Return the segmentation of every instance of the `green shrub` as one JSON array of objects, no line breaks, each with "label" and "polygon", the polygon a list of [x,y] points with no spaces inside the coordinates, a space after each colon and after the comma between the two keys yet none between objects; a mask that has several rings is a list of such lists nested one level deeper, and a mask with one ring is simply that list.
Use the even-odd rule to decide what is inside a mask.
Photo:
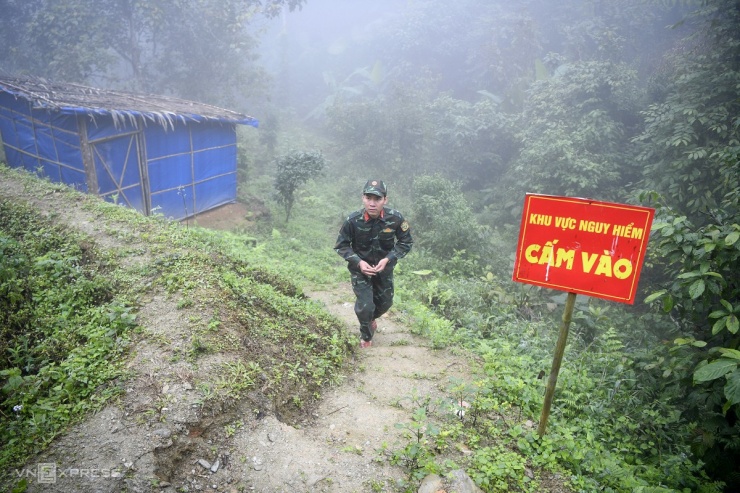
[{"label": "green shrub", "polygon": [[274,184],[276,191],[277,200],[285,207],[286,215],[286,222],[289,221],[291,213],[295,200],[295,194],[299,187],[311,179],[319,177],[326,166],[324,158],[320,152],[313,152],[291,151],[289,154],[276,158],[276,174]]},{"label": "green shrub", "polygon": [[[481,255],[483,241],[482,228],[478,224],[470,207],[459,188],[459,183],[453,182],[439,175],[417,177],[413,186],[414,201],[411,215],[414,221],[414,237],[419,249],[428,249],[436,259],[448,259],[457,258],[458,266],[455,270],[462,274],[470,274],[477,269],[475,260]],[[467,266],[462,259],[468,260]]]},{"label": "green shrub", "polygon": [[80,418],[85,411],[95,408],[120,391],[116,386],[101,386],[121,374],[118,357],[125,350],[129,332],[136,325],[132,308],[113,298],[114,286],[104,271],[104,266],[90,240],[53,225],[26,206],[0,202],[0,353],[8,358],[0,358],[0,440],[5,444],[0,453],[0,470],[20,464],[30,455],[42,448],[71,422]]}]

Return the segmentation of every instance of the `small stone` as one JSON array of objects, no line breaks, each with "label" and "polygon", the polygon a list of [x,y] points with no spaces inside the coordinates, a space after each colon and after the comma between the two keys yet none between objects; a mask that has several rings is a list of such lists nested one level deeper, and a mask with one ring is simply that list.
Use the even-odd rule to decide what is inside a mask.
[{"label": "small stone", "polygon": [[197,462],[199,465],[205,469],[209,469],[210,471],[211,465],[208,461],[207,461],[203,459],[199,459]]},{"label": "small stone", "polygon": [[162,438],[166,438],[170,437],[172,433],[170,429],[164,428],[160,428],[158,429],[153,431],[153,434]]},{"label": "small stone", "polygon": [[221,461],[217,460],[211,465],[210,470],[213,473],[217,472],[220,466],[220,462]]},{"label": "small stone", "polygon": [[443,481],[439,475],[434,474],[430,474],[423,479],[418,489],[418,493],[435,493],[441,489]]},{"label": "small stone", "polygon": [[472,455],[473,452],[469,447],[462,443],[458,443],[457,446],[458,450],[463,453],[463,455],[467,456]]},{"label": "small stone", "polygon": [[168,448],[172,446],[174,442],[170,439],[167,439],[167,440],[155,446],[155,450],[164,449]]}]

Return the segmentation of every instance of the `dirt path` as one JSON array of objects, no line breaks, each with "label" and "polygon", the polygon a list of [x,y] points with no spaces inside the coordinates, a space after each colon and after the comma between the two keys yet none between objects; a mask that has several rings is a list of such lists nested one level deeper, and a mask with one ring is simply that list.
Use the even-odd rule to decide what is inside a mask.
[{"label": "dirt path", "polygon": [[[427,348],[423,339],[416,337],[391,317],[380,319],[373,348],[360,353],[356,365],[357,371],[349,376],[345,382],[327,393],[310,421],[299,429],[283,425],[271,417],[261,420],[256,428],[239,434],[235,441],[235,448],[249,455],[245,472],[256,491],[335,492],[391,491],[392,480],[403,478],[403,470],[377,458],[408,442],[400,441],[400,432],[394,424],[409,422],[414,409],[412,395],[442,398],[448,377],[466,373],[465,363],[453,357]],[[351,303],[346,301],[352,290],[347,284],[334,292],[312,292],[310,296],[325,303],[329,311],[353,327],[357,324]],[[248,470],[260,462],[266,466],[258,471]]]},{"label": "dirt path", "polygon": [[[468,363],[460,358],[428,348],[425,340],[412,334],[390,314],[380,320],[373,348],[360,352],[354,362],[355,370],[338,386],[328,389],[309,418],[295,428],[279,421],[277,417],[254,407],[255,399],[219,413],[205,416],[198,412],[199,393],[193,386],[193,370],[184,362],[172,362],[172,348],[181,343],[176,336],[187,323],[188,311],[175,308],[175,301],[155,294],[141,307],[139,320],[148,336],[141,339],[131,351],[129,367],[132,374],[123,397],[54,440],[47,450],[14,473],[32,478],[28,491],[88,492],[161,491],[169,493],[201,491],[310,492],[338,492],[393,491],[392,482],[405,476],[405,470],[382,459],[405,445],[395,424],[409,422],[416,407],[413,397],[445,398],[449,377],[469,377]],[[129,266],[149,261],[145,243],[104,225],[93,213],[81,207],[70,207],[69,198],[57,191],[30,200],[21,181],[0,172],[0,197],[32,202],[37,209],[62,223],[91,235],[104,249],[125,251]],[[347,283],[327,291],[308,292],[309,297],[325,304],[328,310],[346,323],[347,329],[359,335],[353,310],[351,288]],[[211,361],[199,361],[199,371],[207,369]]]},{"label": "dirt path", "polygon": [[[29,491],[87,492],[150,491],[155,490],[171,493],[179,491],[276,492],[339,492],[397,491],[392,484],[406,475],[401,467],[390,465],[387,459],[391,451],[407,445],[395,423],[409,423],[416,407],[413,396],[445,399],[449,377],[468,377],[467,364],[455,357],[426,347],[424,339],[415,336],[391,317],[380,320],[373,348],[360,353],[355,361],[356,371],[339,385],[328,390],[310,418],[296,428],[281,422],[273,415],[256,415],[246,405],[229,412],[227,420],[196,416],[184,417],[173,411],[170,419],[157,427],[145,422],[136,408],[171,394],[173,400],[186,402],[193,389],[182,385],[157,386],[162,376],[138,376],[121,403],[108,406],[55,441],[36,463],[55,463],[58,477],[55,484],[34,485]],[[328,310],[354,327],[355,321],[352,306],[347,300],[349,286],[343,286],[333,292],[311,292],[310,296],[325,303]],[[200,463],[213,467],[218,459],[218,469],[214,472]],[[171,428],[179,423],[188,424],[179,430]]]}]

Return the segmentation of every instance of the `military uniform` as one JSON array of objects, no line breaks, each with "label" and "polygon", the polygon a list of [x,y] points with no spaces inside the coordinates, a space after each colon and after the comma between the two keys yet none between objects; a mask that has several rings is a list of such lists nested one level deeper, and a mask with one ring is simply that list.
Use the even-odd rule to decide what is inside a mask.
[{"label": "military uniform", "polygon": [[[393,303],[394,290],[393,281],[393,271],[398,259],[403,258],[411,249],[413,242],[409,225],[400,212],[388,207],[383,207],[377,218],[372,218],[364,208],[349,215],[342,225],[334,250],[347,261],[352,283],[353,290],[356,296],[355,310],[360,326],[362,341],[371,341],[373,334],[371,325],[375,319],[386,313]],[[373,267],[384,258],[388,258],[388,263],[384,270],[370,277],[362,273],[358,265],[362,259]],[[385,186],[381,181],[383,196],[385,196]]]}]

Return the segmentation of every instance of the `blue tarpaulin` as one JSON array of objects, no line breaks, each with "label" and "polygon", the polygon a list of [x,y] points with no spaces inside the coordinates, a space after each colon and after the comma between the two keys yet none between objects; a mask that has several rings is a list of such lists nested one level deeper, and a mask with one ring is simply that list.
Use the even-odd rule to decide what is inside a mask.
[{"label": "blue tarpaulin", "polygon": [[[168,98],[150,96],[135,99],[145,102],[136,107],[130,104],[130,94],[97,90],[94,94],[108,97],[107,102],[120,98],[126,105],[104,109],[97,107],[51,100],[46,93],[41,98],[33,81],[5,81],[0,77],[0,132],[8,166],[26,170],[98,195],[109,201],[129,206],[146,214],[158,214],[178,220],[236,201],[237,172],[236,124],[258,125],[256,119],[215,107]],[[79,96],[80,86],[57,85],[57,94]],[[161,108],[167,104],[174,107],[165,111]],[[189,111],[178,111],[186,104]]]}]

